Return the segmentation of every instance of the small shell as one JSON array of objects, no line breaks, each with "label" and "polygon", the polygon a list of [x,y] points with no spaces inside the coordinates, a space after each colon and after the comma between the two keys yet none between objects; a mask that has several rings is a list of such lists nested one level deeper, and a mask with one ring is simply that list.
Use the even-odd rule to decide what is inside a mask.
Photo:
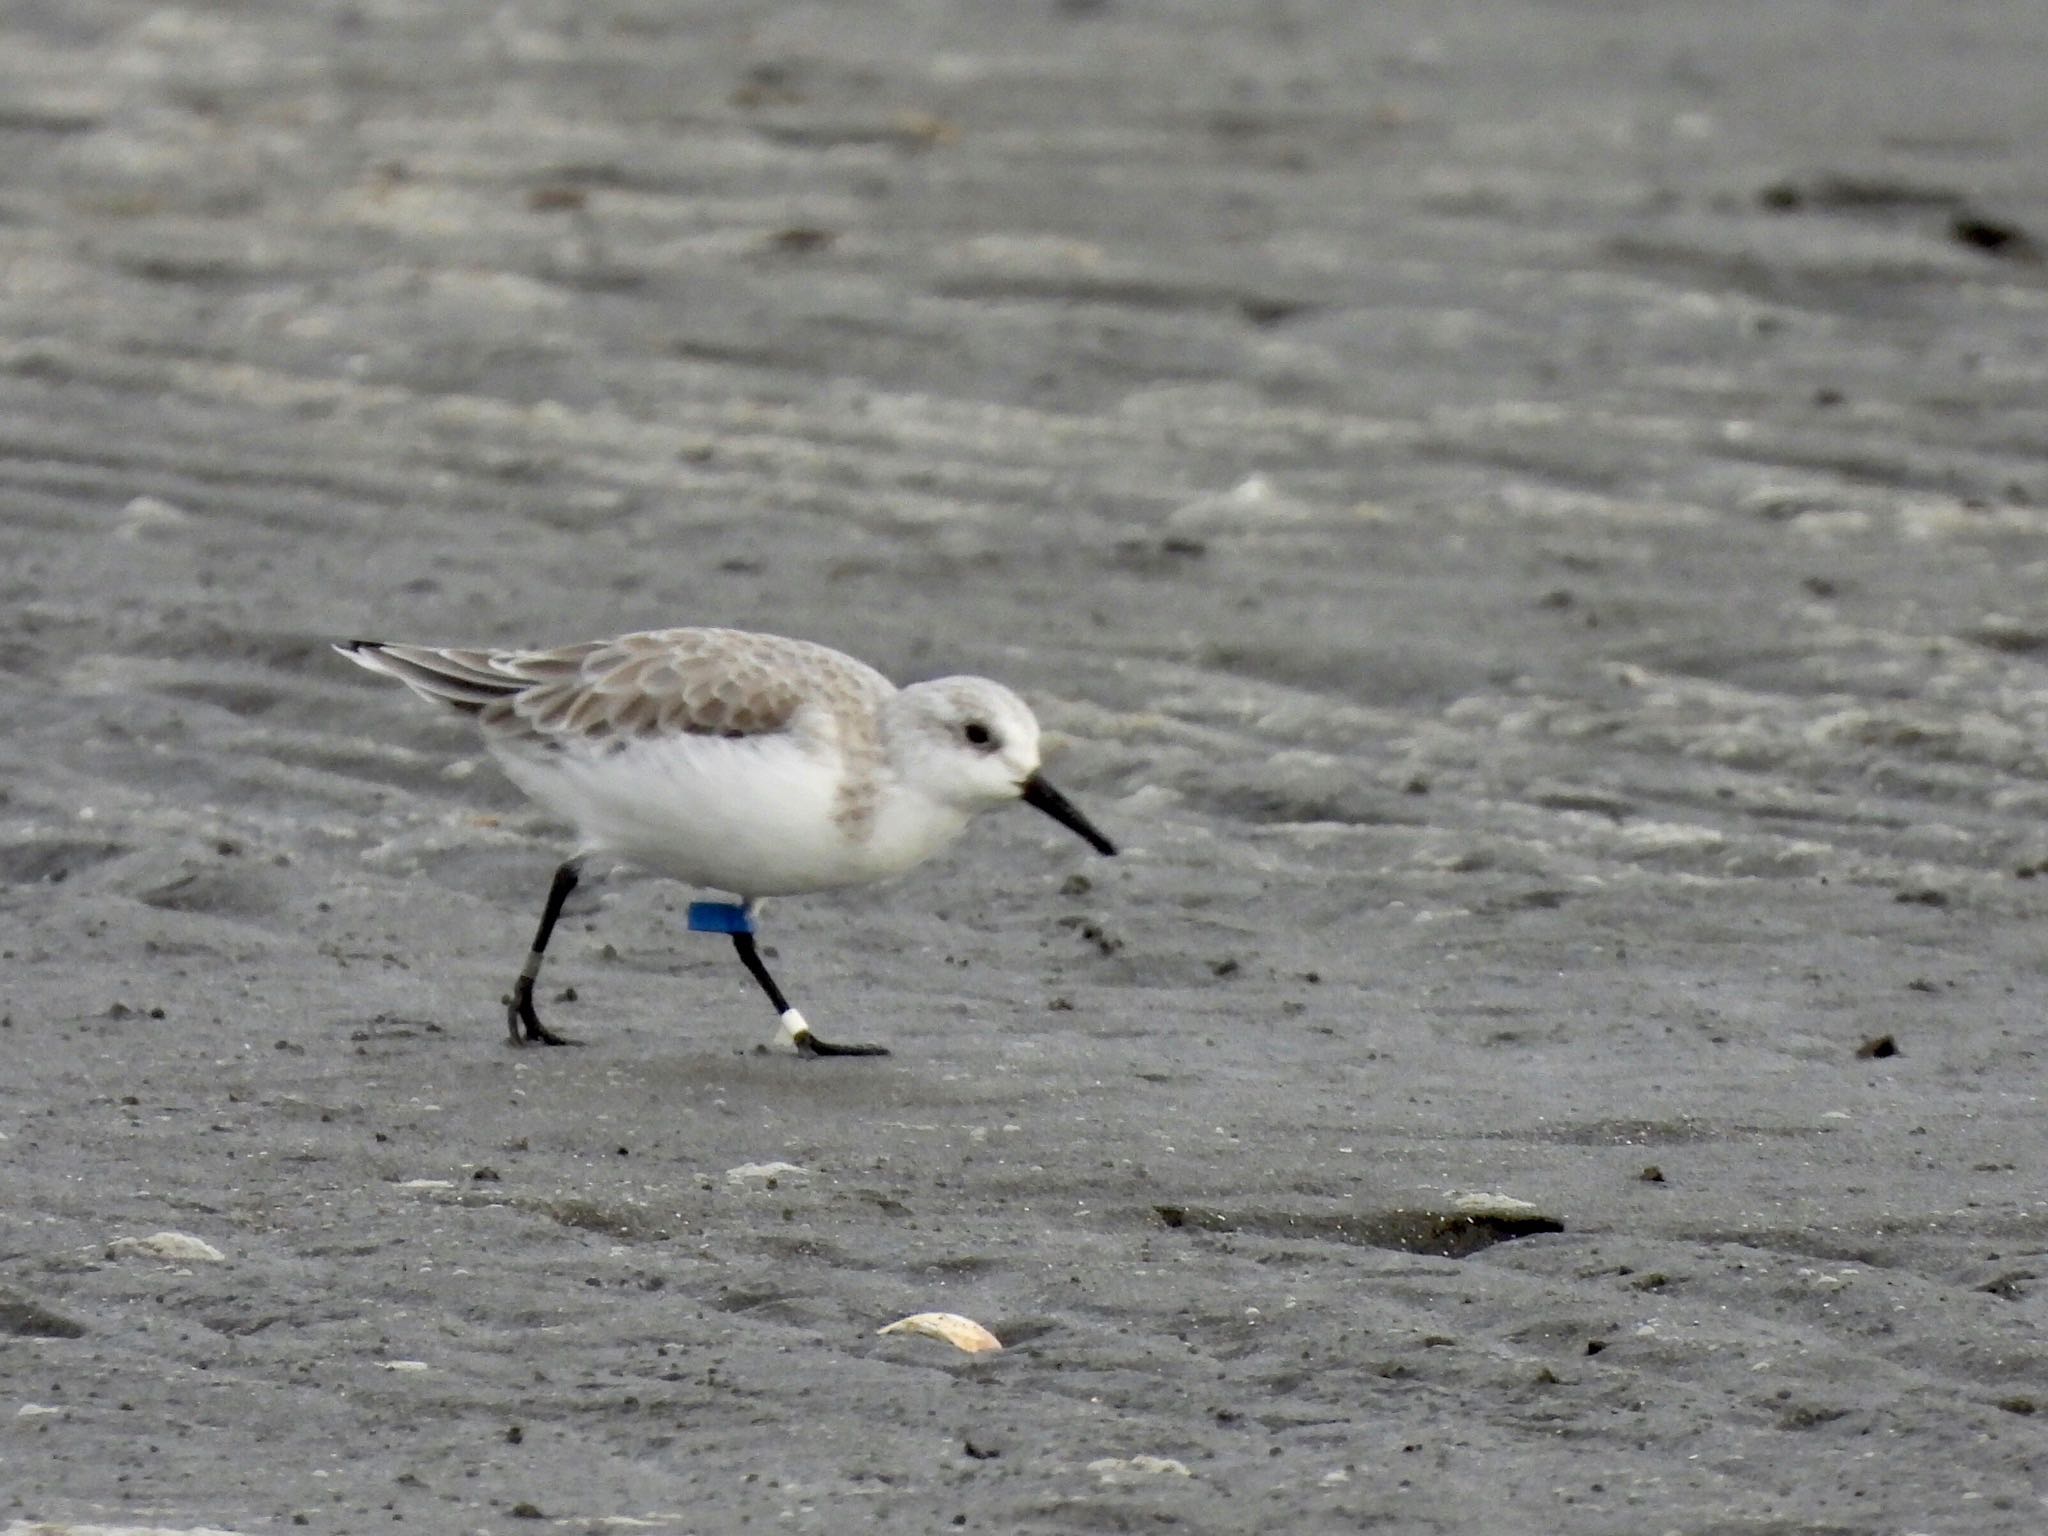
[{"label": "small shell", "polygon": [[981,1324],[959,1314],[936,1312],[928,1312],[905,1317],[878,1330],[879,1334],[916,1334],[940,1339],[967,1353],[975,1354],[1001,1351],[1003,1346],[993,1333]]},{"label": "small shell", "polygon": [[1451,1196],[1453,1210],[1460,1216],[1501,1220],[1517,1220],[1537,1216],[1541,1210],[1536,1204],[1503,1194],[1487,1192],[1454,1192]]},{"label": "small shell", "polygon": [[191,1235],[172,1231],[164,1231],[145,1237],[125,1237],[114,1240],[107,1248],[108,1257],[117,1258],[136,1256],[154,1258],[175,1263],[220,1263],[226,1261],[223,1252],[204,1240]]},{"label": "small shell", "polygon": [[784,1161],[746,1163],[727,1169],[724,1175],[727,1181],[736,1185],[755,1183],[775,1188],[780,1182],[807,1178],[811,1172],[807,1168]]}]

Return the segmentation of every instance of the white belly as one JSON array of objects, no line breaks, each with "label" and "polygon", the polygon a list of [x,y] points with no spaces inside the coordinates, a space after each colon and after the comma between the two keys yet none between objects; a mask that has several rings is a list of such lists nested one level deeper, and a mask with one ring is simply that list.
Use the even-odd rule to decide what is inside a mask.
[{"label": "white belly", "polygon": [[559,752],[504,750],[496,754],[509,777],[535,801],[578,831],[583,851],[601,851],[686,883],[751,898],[793,894],[871,881],[902,872],[953,839],[965,820],[933,806],[929,815],[885,796],[883,815],[866,824],[846,821],[836,767],[786,736],[739,738],[689,736],[631,743],[613,754],[570,746]]}]

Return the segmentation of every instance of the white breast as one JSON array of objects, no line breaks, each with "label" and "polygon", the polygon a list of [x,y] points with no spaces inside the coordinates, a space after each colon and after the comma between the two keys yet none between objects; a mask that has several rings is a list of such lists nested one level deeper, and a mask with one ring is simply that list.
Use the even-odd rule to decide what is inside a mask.
[{"label": "white breast", "polygon": [[936,807],[906,804],[885,786],[872,824],[849,824],[843,817],[837,759],[789,734],[744,738],[685,736],[633,742],[611,753],[570,743],[558,751],[493,748],[507,775],[534,800],[578,831],[583,851],[600,851],[687,883],[750,898],[792,894],[870,881],[904,871],[956,836],[965,819]]}]

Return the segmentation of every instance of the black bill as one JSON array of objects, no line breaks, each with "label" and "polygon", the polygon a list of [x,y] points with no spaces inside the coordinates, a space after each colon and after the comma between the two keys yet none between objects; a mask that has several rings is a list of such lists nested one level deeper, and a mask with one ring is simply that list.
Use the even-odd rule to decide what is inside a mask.
[{"label": "black bill", "polygon": [[1040,775],[1033,773],[1021,786],[1022,800],[1050,817],[1081,837],[1101,854],[1115,856],[1117,848],[1086,819],[1084,815]]}]

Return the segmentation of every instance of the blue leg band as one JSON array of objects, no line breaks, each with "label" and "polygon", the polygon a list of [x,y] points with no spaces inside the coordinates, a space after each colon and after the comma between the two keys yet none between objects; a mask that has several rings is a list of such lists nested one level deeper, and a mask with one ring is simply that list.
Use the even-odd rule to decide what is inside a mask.
[{"label": "blue leg band", "polygon": [[734,903],[708,902],[691,902],[687,912],[687,926],[690,931],[725,934],[753,934],[757,929],[746,905]]}]

